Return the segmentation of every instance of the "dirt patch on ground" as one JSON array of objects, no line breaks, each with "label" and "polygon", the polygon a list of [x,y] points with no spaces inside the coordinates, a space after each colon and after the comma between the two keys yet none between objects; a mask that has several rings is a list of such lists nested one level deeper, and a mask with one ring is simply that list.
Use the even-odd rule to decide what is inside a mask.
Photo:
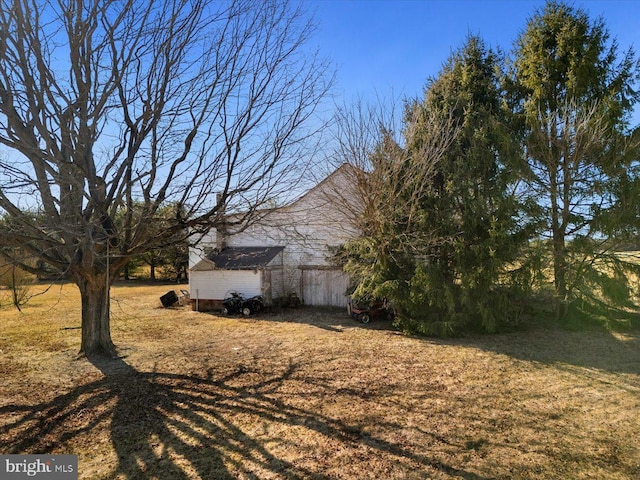
[{"label": "dirt patch on ground", "polygon": [[295,309],[248,318],[226,318],[181,308],[161,309],[159,299],[168,286],[118,287],[113,290],[112,333],[123,357],[110,361],[79,359],[79,302],[76,288],[67,285],[49,292],[19,313],[4,308],[0,313],[0,451],[4,453],[78,453],[81,479],[158,479],[437,478],[640,478],[640,338],[634,333],[614,335],[602,331],[572,332],[545,330],[443,341],[406,337],[393,330],[388,322],[374,322],[363,327],[338,310]]}]

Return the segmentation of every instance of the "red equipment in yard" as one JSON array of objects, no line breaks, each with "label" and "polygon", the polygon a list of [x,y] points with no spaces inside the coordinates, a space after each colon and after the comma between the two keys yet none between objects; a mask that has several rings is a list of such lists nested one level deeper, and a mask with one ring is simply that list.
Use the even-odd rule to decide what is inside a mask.
[{"label": "red equipment in yard", "polygon": [[348,297],[347,307],[347,311],[350,316],[364,324],[369,323],[373,319],[381,319],[392,320],[394,317],[394,312],[386,300],[375,300],[369,304],[356,302],[352,297]]}]

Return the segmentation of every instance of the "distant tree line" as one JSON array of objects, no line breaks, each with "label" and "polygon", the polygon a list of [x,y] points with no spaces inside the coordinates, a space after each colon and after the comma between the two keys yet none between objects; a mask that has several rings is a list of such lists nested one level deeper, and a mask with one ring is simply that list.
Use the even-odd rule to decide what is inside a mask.
[{"label": "distant tree line", "polygon": [[[147,280],[164,280],[182,282],[188,280],[188,265],[189,245],[186,234],[182,233],[182,238],[170,238],[165,245],[158,246],[133,257],[124,266],[118,276],[124,280],[140,279]],[[11,289],[15,284],[25,288],[35,280],[40,281],[69,281],[69,274],[60,271],[51,265],[42,257],[22,247],[0,247],[0,285]],[[174,213],[170,205],[158,210],[158,215],[148,221],[150,229],[156,229],[160,235],[162,229],[166,228]],[[8,216],[0,218],[0,223],[6,224],[12,220]],[[114,228],[118,228],[120,215],[117,213]],[[112,253],[114,261],[118,254],[116,249]],[[33,213],[34,217],[39,214]]]},{"label": "distant tree line", "polygon": [[447,59],[438,75],[427,80],[423,98],[406,101],[400,129],[376,110],[362,105],[339,110],[338,159],[355,165],[358,178],[353,183],[360,194],[363,236],[347,244],[338,258],[356,281],[355,295],[364,299],[387,297],[395,306],[398,326],[409,331],[445,336],[471,329],[489,332],[515,327],[531,305],[550,305],[549,311],[557,320],[596,311],[629,310],[637,306],[639,265],[633,255],[619,255],[620,251],[637,245],[640,222],[639,127],[630,124],[638,96],[639,63],[632,49],[621,51],[601,19],[591,20],[584,11],[565,3],[551,2],[534,13],[517,39],[511,56],[487,47],[480,37],[473,35]]}]

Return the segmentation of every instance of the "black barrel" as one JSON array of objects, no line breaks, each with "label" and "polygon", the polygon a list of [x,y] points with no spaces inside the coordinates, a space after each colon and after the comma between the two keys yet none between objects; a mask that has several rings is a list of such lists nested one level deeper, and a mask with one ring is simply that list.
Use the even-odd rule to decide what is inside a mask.
[{"label": "black barrel", "polygon": [[165,294],[160,297],[161,302],[163,306],[165,308],[170,306],[178,302],[178,297],[175,291],[171,290]]}]

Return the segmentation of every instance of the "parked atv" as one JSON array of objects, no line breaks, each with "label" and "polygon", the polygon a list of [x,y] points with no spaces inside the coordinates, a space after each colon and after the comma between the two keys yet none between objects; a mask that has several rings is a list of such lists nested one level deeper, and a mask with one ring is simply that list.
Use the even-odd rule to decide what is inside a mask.
[{"label": "parked atv", "polygon": [[258,295],[244,300],[242,306],[242,313],[246,316],[258,313],[262,311],[264,308],[263,296]]},{"label": "parked atv", "polygon": [[260,312],[264,307],[263,298],[259,295],[246,299],[239,293],[235,292],[231,292],[229,297],[225,298],[223,301],[223,308],[222,313],[226,315],[233,314],[240,314],[247,316]]}]

